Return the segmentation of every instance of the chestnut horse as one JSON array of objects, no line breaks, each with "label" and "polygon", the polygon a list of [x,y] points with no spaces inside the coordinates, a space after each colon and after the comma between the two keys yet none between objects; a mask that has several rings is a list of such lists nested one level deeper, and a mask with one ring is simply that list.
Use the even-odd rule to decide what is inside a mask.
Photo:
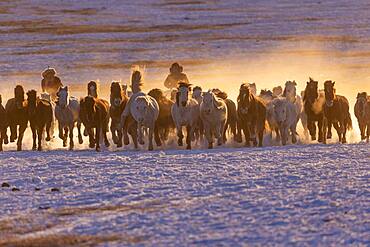
[{"label": "chestnut horse", "polygon": [[[25,99],[25,93],[23,88],[21,85],[17,85],[14,90],[15,96],[14,98],[8,100],[5,108],[8,118],[8,123],[11,131],[10,142],[17,140],[17,151],[22,151],[22,142],[25,130],[26,130],[28,122],[27,102]],[[16,130],[18,126],[18,131]]]},{"label": "chestnut horse", "polygon": [[[51,103],[46,100],[41,99],[37,98],[37,94],[35,90],[31,90],[27,92],[28,99],[27,97],[28,106],[27,104],[27,110],[33,137],[33,145],[32,149],[40,151],[42,150],[42,135],[46,127],[46,141],[51,141],[50,133],[50,129],[53,119],[53,111]],[[36,139],[37,138],[38,142],[36,145]]]},{"label": "chestnut horse", "polygon": [[346,131],[352,129],[352,124],[351,117],[349,111],[349,102],[344,96],[336,95],[335,88],[334,89],[335,81],[328,80],[324,82],[325,99],[324,112],[325,119],[327,122],[327,128],[328,133],[327,138],[330,139],[331,137],[331,126],[333,125],[337,132],[339,138],[339,142],[346,143]]},{"label": "chestnut horse", "polygon": [[366,92],[362,92],[357,94],[357,99],[354,108],[354,112],[358,122],[361,135],[361,140],[363,140],[367,139],[367,143],[369,141],[370,129],[370,96],[368,96]]},{"label": "chestnut horse", "polygon": [[2,98],[0,94],[0,151],[3,151],[3,141],[6,145],[8,141],[7,138],[7,136],[6,131],[7,133],[8,119],[7,114],[5,109],[2,104]]},{"label": "chestnut horse", "polygon": [[[98,99],[91,96],[86,96],[85,98],[81,99],[80,104],[80,116],[81,120],[85,127],[88,132],[89,138],[89,147],[92,148],[96,147],[96,151],[100,151],[100,137],[103,133],[104,142],[106,147],[109,147],[110,144],[108,140],[107,136],[109,121],[109,103],[102,99]],[[95,129],[95,137],[94,134],[94,127]]]},{"label": "chestnut horse", "polygon": [[174,102],[166,97],[161,89],[156,88],[149,91],[148,95],[154,98],[157,102],[159,106],[159,114],[158,118],[155,123],[154,136],[157,146],[161,146],[163,142],[168,140],[168,138],[170,131],[174,130],[175,126],[171,113],[171,109]]},{"label": "chestnut horse", "polygon": [[[121,115],[128,101],[128,98],[123,88],[119,82],[113,82],[111,83],[110,92],[110,104],[109,113],[111,120],[110,130],[112,135],[113,142],[118,146],[116,147],[122,147],[122,139],[123,133],[120,122],[121,122]],[[129,138],[126,135],[125,138]]]},{"label": "chestnut horse", "polygon": [[305,89],[303,98],[304,106],[304,110],[307,116],[307,127],[311,136],[311,140],[316,140],[316,121],[318,124],[318,142],[326,142],[326,137],[324,132],[326,132],[326,128],[324,128],[324,113],[323,109],[325,101],[325,97],[324,93],[318,91],[318,82],[309,77],[310,81],[307,84]]},{"label": "chestnut horse", "polygon": [[[244,83],[240,86],[239,95],[237,99],[238,125],[243,130],[245,137],[245,145],[250,147],[250,141],[253,141],[253,144],[256,146],[262,147],[263,143],[263,136],[265,128],[266,114],[266,107],[262,100],[258,97],[254,95],[251,91],[249,84]],[[241,135],[241,131],[237,134],[239,135],[238,140],[242,139]],[[256,134],[258,137],[258,142],[257,144]]]}]

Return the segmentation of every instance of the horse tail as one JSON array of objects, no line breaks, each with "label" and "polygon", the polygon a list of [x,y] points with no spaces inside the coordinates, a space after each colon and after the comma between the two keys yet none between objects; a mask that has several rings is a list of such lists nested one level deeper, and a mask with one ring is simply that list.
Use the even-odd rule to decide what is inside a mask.
[{"label": "horse tail", "polygon": [[353,128],[352,121],[350,113],[348,113],[347,120],[347,130],[352,130]]}]

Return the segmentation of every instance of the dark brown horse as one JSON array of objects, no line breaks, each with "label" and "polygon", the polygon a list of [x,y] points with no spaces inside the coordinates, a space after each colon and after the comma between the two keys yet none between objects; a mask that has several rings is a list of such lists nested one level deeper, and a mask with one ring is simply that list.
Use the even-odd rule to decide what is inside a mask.
[{"label": "dark brown horse", "polygon": [[6,111],[2,104],[2,98],[0,94],[0,151],[3,151],[3,143],[6,144],[7,144],[8,140],[7,139],[7,133],[8,119]]},{"label": "dark brown horse", "polygon": [[309,77],[310,81],[307,84],[304,93],[303,101],[304,103],[304,110],[307,116],[307,125],[309,132],[311,136],[311,140],[316,140],[316,121],[318,124],[318,142],[325,142],[326,137],[324,132],[326,132],[326,128],[324,128],[324,113],[323,106],[325,102],[325,94],[318,91],[318,82]]},{"label": "dark brown horse", "polygon": [[[124,90],[119,82],[113,82],[111,83],[110,94],[110,106],[109,113],[111,120],[110,130],[111,130],[113,142],[118,146],[116,147],[122,147],[122,139],[123,133],[120,122],[121,122],[121,115],[128,101],[128,98]],[[127,135],[124,137],[128,139]]]},{"label": "dark brown horse", "polygon": [[97,82],[93,81],[90,81],[87,86],[87,90],[88,96],[91,96],[95,98],[98,98],[98,86]]},{"label": "dark brown horse", "polygon": [[[40,151],[42,150],[42,135],[46,127],[46,142],[51,140],[50,134],[50,130],[53,119],[53,112],[51,103],[45,100],[37,98],[37,94],[35,90],[31,90],[27,92],[27,101],[28,103],[27,108],[28,116],[33,137],[33,145],[32,149]],[[36,143],[36,137],[38,141],[36,145]]]},{"label": "dark brown horse", "polygon": [[154,98],[157,102],[159,106],[159,115],[157,120],[156,121],[154,131],[154,136],[157,146],[161,146],[163,142],[168,140],[168,138],[170,131],[174,130],[175,126],[172,118],[171,111],[172,106],[174,103],[173,101],[165,97],[163,91],[160,89],[156,88],[149,91],[148,95]]},{"label": "dark brown horse", "polygon": [[361,140],[363,140],[367,139],[367,143],[369,141],[370,129],[370,96],[368,96],[366,92],[362,92],[357,94],[357,99],[354,108],[354,112],[358,122],[361,135]]},{"label": "dark brown horse", "polygon": [[333,125],[337,132],[339,138],[339,142],[346,143],[346,131],[352,129],[352,124],[351,117],[349,111],[349,102],[344,96],[336,95],[335,88],[334,89],[335,82],[331,81],[332,80],[328,80],[324,82],[325,99],[324,112],[325,119],[327,122],[327,128],[328,134],[327,138],[330,139],[331,137],[331,126]]},{"label": "dark brown horse", "polygon": [[[98,99],[91,96],[87,96],[80,101],[80,117],[85,127],[88,132],[90,144],[90,148],[96,148],[96,151],[100,151],[100,135],[103,134],[104,142],[106,147],[109,147],[110,144],[107,137],[107,133],[109,128],[109,103],[102,99]],[[94,133],[93,129],[95,129],[95,138]]]},{"label": "dark brown horse", "polygon": [[[258,98],[258,97],[251,93],[249,85],[245,83],[240,86],[239,95],[237,99],[238,105],[237,109],[238,117],[238,124],[243,131],[245,136],[246,146],[250,146],[250,141],[253,141],[254,146],[257,146],[257,142],[256,135],[258,136],[258,145],[260,148],[263,144],[263,136],[265,128],[266,116],[266,107],[262,100]],[[241,134],[239,131],[238,135],[240,135],[237,139],[241,139]]]},{"label": "dark brown horse", "polygon": [[228,130],[232,133],[234,140],[237,140],[237,108],[235,102],[228,98],[228,97],[227,93],[218,89],[212,89],[213,93],[219,98],[220,98],[224,101],[227,106],[227,120],[223,133],[223,139],[226,143],[227,139],[226,133],[229,131]]},{"label": "dark brown horse", "polygon": [[[8,100],[5,108],[8,118],[8,123],[11,131],[10,142],[17,140],[17,150],[20,151],[22,150],[22,142],[25,130],[26,130],[28,122],[27,102],[25,99],[25,93],[23,88],[21,85],[17,85],[14,90],[15,96],[14,98]],[[18,131],[17,129],[18,126]]]}]

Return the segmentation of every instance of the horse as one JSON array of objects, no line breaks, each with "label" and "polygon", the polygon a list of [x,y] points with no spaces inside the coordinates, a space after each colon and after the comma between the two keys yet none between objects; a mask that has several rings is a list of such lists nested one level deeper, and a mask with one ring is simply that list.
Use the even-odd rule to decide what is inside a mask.
[{"label": "horse", "polygon": [[143,137],[143,128],[149,128],[149,133],[148,137],[149,141],[148,150],[151,151],[153,150],[153,138],[155,126],[157,120],[159,115],[159,106],[156,100],[152,97],[148,95],[141,95],[136,97],[134,101],[130,105],[130,109],[132,116],[135,120],[137,122],[138,136],[139,143],[144,144]]},{"label": "horse", "polygon": [[[296,110],[297,122],[298,122],[302,114],[303,110],[303,103],[302,99],[298,94],[297,96],[296,88],[297,84],[294,80],[292,81],[288,81],[285,83],[285,87],[282,96],[284,97],[289,101],[294,104]],[[307,130],[308,129],[304,129],[306,136]]]},{"label": "horse", "polygon": [[[107,147],[111,146],[107,137],[107,133],[109,128],[109,104],[106,100],[95,98],[92,96],[86,96],[85,98],[81,99],[80,104],[80,116],[81,120],[85,127],[88,132],[89,138],[89,148],[95,148],[98,153],[101,149],[100,148],[100,136],[102,133],[104,140],[105,146]],[[95,129],[95,138],[94,135],[94,127]]]},{"label": "horse", "polygon": [[78,99],[74,97],[69,97],[69,90],[67,86],[66,86],[59,89],[57,93],[58,100],[56,104],[55,111],[55,115],[58,122],[59,138],[63,140],[63,147],[67,147],[67,138],[69,133],[70,142],[69,147],[70,151],[74,148],[73,135],[73,131],[76,123],[77,123],[78,135],[79,144],[83,143],[81,132],[81,120],[79,115],[80,111],[80,103]]},{"label": "horse", "polygon": [[[203,92],[201,87],[199,86],[195,86],[192,91],[192,98],[196,100],[198,103],[199,105],[199,107],[202,102],[203,98]],[[201,119],[199,117],[199,122],[194,132],[195,133],[195,137],[197,141],[199,141],[203,139],[204,131],[203,123]]]},{"label": "horse", "polygon": [[212,91],[216,96],[224,101],[227,107],[227,120],[223,133],[223,141],[226,142],[227,138],[226,134],[229,129],[232,134],[235,141],[237,140],[237,110],[235,102],[228,98],[228,97],[227,93],[217,88],[212,90]]},{"label": "horse", "polygon": [[[50,94],[46,92],[42,92],[40,95],[40,98],[49,102],[50,103],[51,103],[53,111],[53,118],[52,123],[50,129],[50,133],[48,134],[52,137],[50,138],[54,138],[54,130],[56,122],[55,121],[55,109],[56,103],[57,102],[53,101],[58,99],[56,98],[53,100],[51,95]],[[58,96],[56,95],[55,95],[56,97]]]},{"label": "horse", "polygon": [[361,140],[363,140],[367,139],[367,143],[369,141],[370,127],[370,116],[368,111],[367,113],[368,108],[370,105],[370,96],[368,96],[366,92],[362,92],[357,94],[357,97],[356,102],[354,108],[354,112],[357,119],[361,135]]},{"label": "horse", "polygon": [[3,143],[6,144],[7,144],[8,140],[7,139],[7,134],[8,118],[6,111],[2,104],[2,97],[0,94],[0,151],[3,151]]},{"label": "horse", "polygon": [[203,100],[200,106],[200,116],[203,123],[205,133],[208,143],[208,148],[211,149],[213,148],[213,142],[214,136],[217,140],[217,145],[222,145],[224,141],[223,136],[224,131],[227,120],[227,108],[226,104],[222,99],[218,99],[212,91],[207,92],[203,93]]},{"label": "horse", "polygon": [[[24,97],[25,93],[23,88],[21,85],[17,85],[14,90],[15,97],[8,100],[5,107],[6,113],[8,117],[8,122],[10,129],[11,133],[10,138],[10,142],[17,140],[17,151],[22,151],[22,142],[25,130],[26,130],[28,122],[27,102]],[[18,126],[18,131],[16,130]]]},{"label": "horse", "polygon": [[90,96],[95,97],[93,98],[98,98],[98,83],[94,81],[90,81],[87,85],[87,95]]},{"label": "horse", "polygon": [[328,80],[324,82],[325,99],[324,112],[325,118],[327,122],[327,138],[330,139],[331,137],[331,126],[333,125],[337,132],[339,138],[339,142],[346,143],[346,134],[347,130],[352,130],[352,122],[351,117],[349,111],[349,102],[344,96],[336,95],[335,88],[334,89],[335,81]]},{"label": "horse", "polygon": [[51,101],[54,101],[56,98],[56,94],[60,87],[64,86],[63,85],[59,77],[57,76],[56,75],[56,70],[53,68],[46,68],[42,73],[42,78],[43,78],[41,82],[42,92],[46,92],[50,95],[51,99]]},{"label": "horse", "polygon": [[260,91],[259,98],[260,98],[265,102],[263,103],[267,104],[274,99],[273,92],[271,90],[263,89]]},{"label": "horse", "polygon": [[162,140],[167,142],[170,131],[174,129],[175,126],[172,118],[171,111],[172,106],[174,102],[166,97],[164,95],[163,91],[160,89],[156,88],[149,91],[148,95],[154,98],[157,102],[159,106],[159,114],[158,118],[155,123],[154,136],[157,146],[161,146],[162,144]]},{"label": "horse", "polygon": [[272,92],[273,98],[276,98],[282,95],[283,91],[282,87],[280,86],[276,86],[275,88],[274,86]]},{"label": "horse", "polygon": [[[123,132],[120,123],[121,119],[121,115],[128,101],[128,98],[123,87],[119,82],[113,82],[111,83],[110,92],[110,104],[109,113],[111,120],[110,130],[112,134],[112,138],[114,143],[118,147],[122,147],[122,142]],[[125,136],[125,140],[129,137]]]},{"label": "horse", "polygon": [[[257,146],[262,147],[263,143],[263,136],[265,128],[266,114],[266,107],[264,102],[258,97],[253,94],[250,90],[250,85],[243,83],[240,87],[238,96],[237,101],[238,125],[243,131],[245,136],[246,146],[250,146],[250,141],[252,140],[254,145]],[[241,140],[241,131],[237,134],[239,135],[238,139]],[[256,133],[258,137],[258,143],[256,137]]]},{"label": "horse", "polygon": [[198,102],[194,98],[189,98],[189,94],[191,91],[191,85],[184,82],[180,82],[178,86],[178,91],[176,95],[176,101],[173,105],[171,109],[171,114],[176,127],[178,139],[178,146],[183,146],[183,138],[182,127],[186,126],[187,131],[186,144],[187,144],[186,148],[191,150],[191,142],[194,138],[194,132],[199,122],[200,117],[199,106]]},{"label": "horse", "polygon": [[325,94],[318,90],[318,82],[311,78],[309,78],[304,93],[303,101],[304,103],[304,111],[307,116],[307,127],[312,141],[316,139],[316,122],[318,122],[318,141],[326,143],[326,135],[325,137],[326,130],[324,127],[324,112],[323,110],[325,102]]},{"label": "horse", "polygon": [[[34,89],[27,92],[27,103],[28,101],[27,109],[31,130],[32,130],[33,142],[32,150],[36,150],[41,151],[42,149],[42,135],[46,127],[46,142],[51,140],[50,134],[50,130],[53,119],[53,112],[51,103],[46,100],[41,99],[37,97],[37,93]],[[36,143],[36,137],[38,141],[36,145]]]},{"label": "horse", "polygon": [[290,131],[292,138],[292,144],[297,142],[296,132],[296,128],[298,120],[298,116],[299,114],[296,110],[296,106],[288,99],[284,97],[278,97],[271,102],[272,108],[272,116],[281,135],[281,139],[282,145],[286,145],[288,140],[289,132]]}]

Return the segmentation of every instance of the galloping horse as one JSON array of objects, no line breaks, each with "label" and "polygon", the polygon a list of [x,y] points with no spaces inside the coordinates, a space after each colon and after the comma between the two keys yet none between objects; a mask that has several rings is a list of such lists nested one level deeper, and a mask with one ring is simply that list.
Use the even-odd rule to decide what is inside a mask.
[{"label": "galloping horse", "polygon": [[[22,151],[22,142],[25,130],[26,130],[28,122],[27,102],[25,99],[25,93],[23,88],[21,85],[17,85],[14,90],[15,96],[14,98],[8,100],[5,108],[8,118],[8,123],[10,127],[11,134],[10,138],[10,142],[17,140],[17,151]],[[16,130],[19,125],[18,131]]]},{"label": "galloping horse", "polygon": [[[123,132],[120,123],[121,119],[121,115],[128,101],[128,98],[123,88],[119,82],[113,82],[111,83],[110,92],[110,104],[109,113],[111,120],[110,130],[112,135],[113,143],[117,145],[117,147],[122,147],[122,140]],[[124,137],[127,138],[127,135]]]},{"label": "galloping horse", "polygon": [[325,94],[318,91],[318,82],[309,77],[310,81],[307,84],[304,93],[303,101],[304,103],[304,110],[307,116],[307,127],[311,136],[311,140],[316,140],[316,122],[318,122],[318,142],[326,142],[326,137],[324,133],[327,130],[324,126],[324,113],[323,109],[325,101]]},{"label": "galloping horse", "polygon": [[[35,90],[31,90],[27,92],[28,100],[27,110],[33,137],[33,145],[32,149],[40,151],[42,150],[42,136],[46,126],[46,142],[51,140],[50,134],[50,130],[53,119],[53,111],[51,103],[46,100],[41,99],[37,98],[37,94]],[[36,138],[39,140],[36,146]]]},{"label": "galloping horse", "polygon": [[[244,83],[240,86],[239,95],[237,99],[238,105],[237,109],[238,113],[238,126],[243,130],[245,137],[245,145],[250,147],[250,141],[253,141],[254,146],[257,146],[257,142],[256,135],[258,135],[258,146],[262,148],[263,136],[265,128],[266,114],[266,107],[262,100],[253,94],[251,91],[249,84]],[[241,131],[237,134],[239,135],[238,139],[241,140]]]},{"label": "galloping horse", "polygon": [[7,135],[6,133],[7,131],[8,121],[8,117],[5,109],[2,104],[2,98],[0,94],[0,151],[3,151],[3,143],[4,141],[6,145],[8,141],[7,139]]},{"label": "galloping horse", "polygon": [[352,124],[351,117],[349,111],[349,102],[344,96],[336,95],[334,85],[336,83],[329,80],[324,82],[325,100],[324,111],[324,115],[326,119],[328,127],[328,134],[327,138],[330,139],[331,137],[331,126],[333,125],[337,132],[339,138],[339,142],[346,143],[346,131],[352,129]]}]

